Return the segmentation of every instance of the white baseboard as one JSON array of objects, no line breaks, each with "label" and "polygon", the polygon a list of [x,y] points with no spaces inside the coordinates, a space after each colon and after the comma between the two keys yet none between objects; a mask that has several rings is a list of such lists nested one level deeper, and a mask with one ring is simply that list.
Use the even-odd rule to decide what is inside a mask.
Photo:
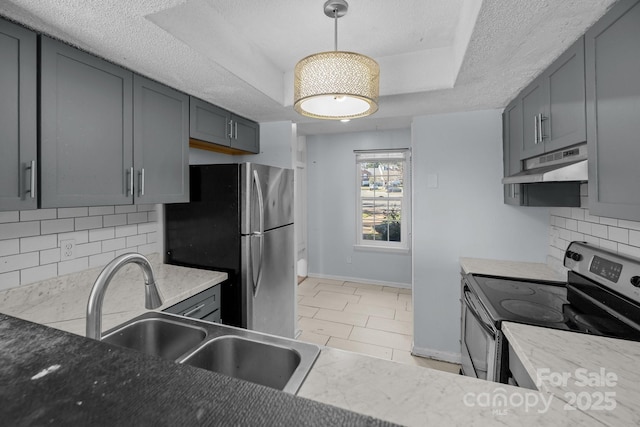
[{"label": "white baseboard", "polygon": [[377,280],[360,278],[341,276],[337,276],[322,274],[308,273],[308,277],[321,279],[325,279],[345,281],[373,284],[391,287],[401,288],[406,289],[410,289],[412,288],[411,284],[391,282],[387,281],[381,281]]},{"label": "white baseboard", "polygon": [[425,348],[413,346],[412,349],[411,354],[417,356],[430,358],[447,362],[461,364],[461,354],[459,353],[447,352]]}]

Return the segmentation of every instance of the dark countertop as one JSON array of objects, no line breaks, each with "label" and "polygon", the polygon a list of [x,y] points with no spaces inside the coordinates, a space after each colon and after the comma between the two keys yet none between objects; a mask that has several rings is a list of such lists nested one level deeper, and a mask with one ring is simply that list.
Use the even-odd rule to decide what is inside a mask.
[{"label": "dark countertop", "polygon": [[111,426],[140,425],[267,425],[324,426],[347,425],[391,425],[383,421],[201,369],[175,363],[8,316],[0,313],[0,425],[107,425]]}]

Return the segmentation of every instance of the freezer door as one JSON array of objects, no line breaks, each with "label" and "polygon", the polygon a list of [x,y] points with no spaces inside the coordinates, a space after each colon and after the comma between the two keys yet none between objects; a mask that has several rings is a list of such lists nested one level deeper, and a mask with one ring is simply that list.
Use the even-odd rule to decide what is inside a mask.
[{"label": "freezer door", "polygon": [[[242,281],[247,311],[247,328],[253,330],[290,338],[294,338],[295,328],[294,312],[295,308],[295,287],[296,283],[295,270],[294,229],[293,224],[266,232],[261,236],[242,236],[243,263],[242,270]],[[263,245],[259,244],[262,238]]]},{"label": "freezer door", "polygon": [[241,234],[246,235],[294,223],[294,170],[286,169],[244,162],[241,166],[241,198],[242,202],[241,215]]}]

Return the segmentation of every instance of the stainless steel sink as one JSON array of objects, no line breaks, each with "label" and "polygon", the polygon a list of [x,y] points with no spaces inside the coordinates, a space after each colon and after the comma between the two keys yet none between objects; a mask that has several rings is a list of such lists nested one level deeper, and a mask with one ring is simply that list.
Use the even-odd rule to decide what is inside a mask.
[{"label": "stainless steel sink", "polygon": [[102,341],[199,368],[204,369],[273,388],[294,394],[298,391],[320,352],[320,348],[316,345],[285,338],[175,315],[167,313],[148,312],[105,333]]},{"label": "stainless steel sink", "polygon": [[294,349],[252,340],[235,336],[224,336],[212,340],[206,343],[193,353],[184,359],[182,363],[220,373],[273,388],[283,390],[299,365],[301,360],[300,354]]},{"label": "stainless steel sink", "polygon": [[116,329],[103,337],[102,341],[160,357],[164,359],[175,360],[186,352],[202,342],[207,336],[206,330],[200,327],[196,327],[171,320],[150,318],[138,320]]}]

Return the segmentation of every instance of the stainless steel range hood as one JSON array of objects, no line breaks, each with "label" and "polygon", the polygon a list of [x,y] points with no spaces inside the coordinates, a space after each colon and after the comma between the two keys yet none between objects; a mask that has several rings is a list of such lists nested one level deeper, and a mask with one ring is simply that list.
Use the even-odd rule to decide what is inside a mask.
[{"label": "stainless steel range hood", "polygon": [[501,179],[503,184],[519,184],[553,182],[584,181],[588,181],[587,154],[587,145],[583,144],[572,148],[545,154],[525,161],[524,170],[516,174]]}]

